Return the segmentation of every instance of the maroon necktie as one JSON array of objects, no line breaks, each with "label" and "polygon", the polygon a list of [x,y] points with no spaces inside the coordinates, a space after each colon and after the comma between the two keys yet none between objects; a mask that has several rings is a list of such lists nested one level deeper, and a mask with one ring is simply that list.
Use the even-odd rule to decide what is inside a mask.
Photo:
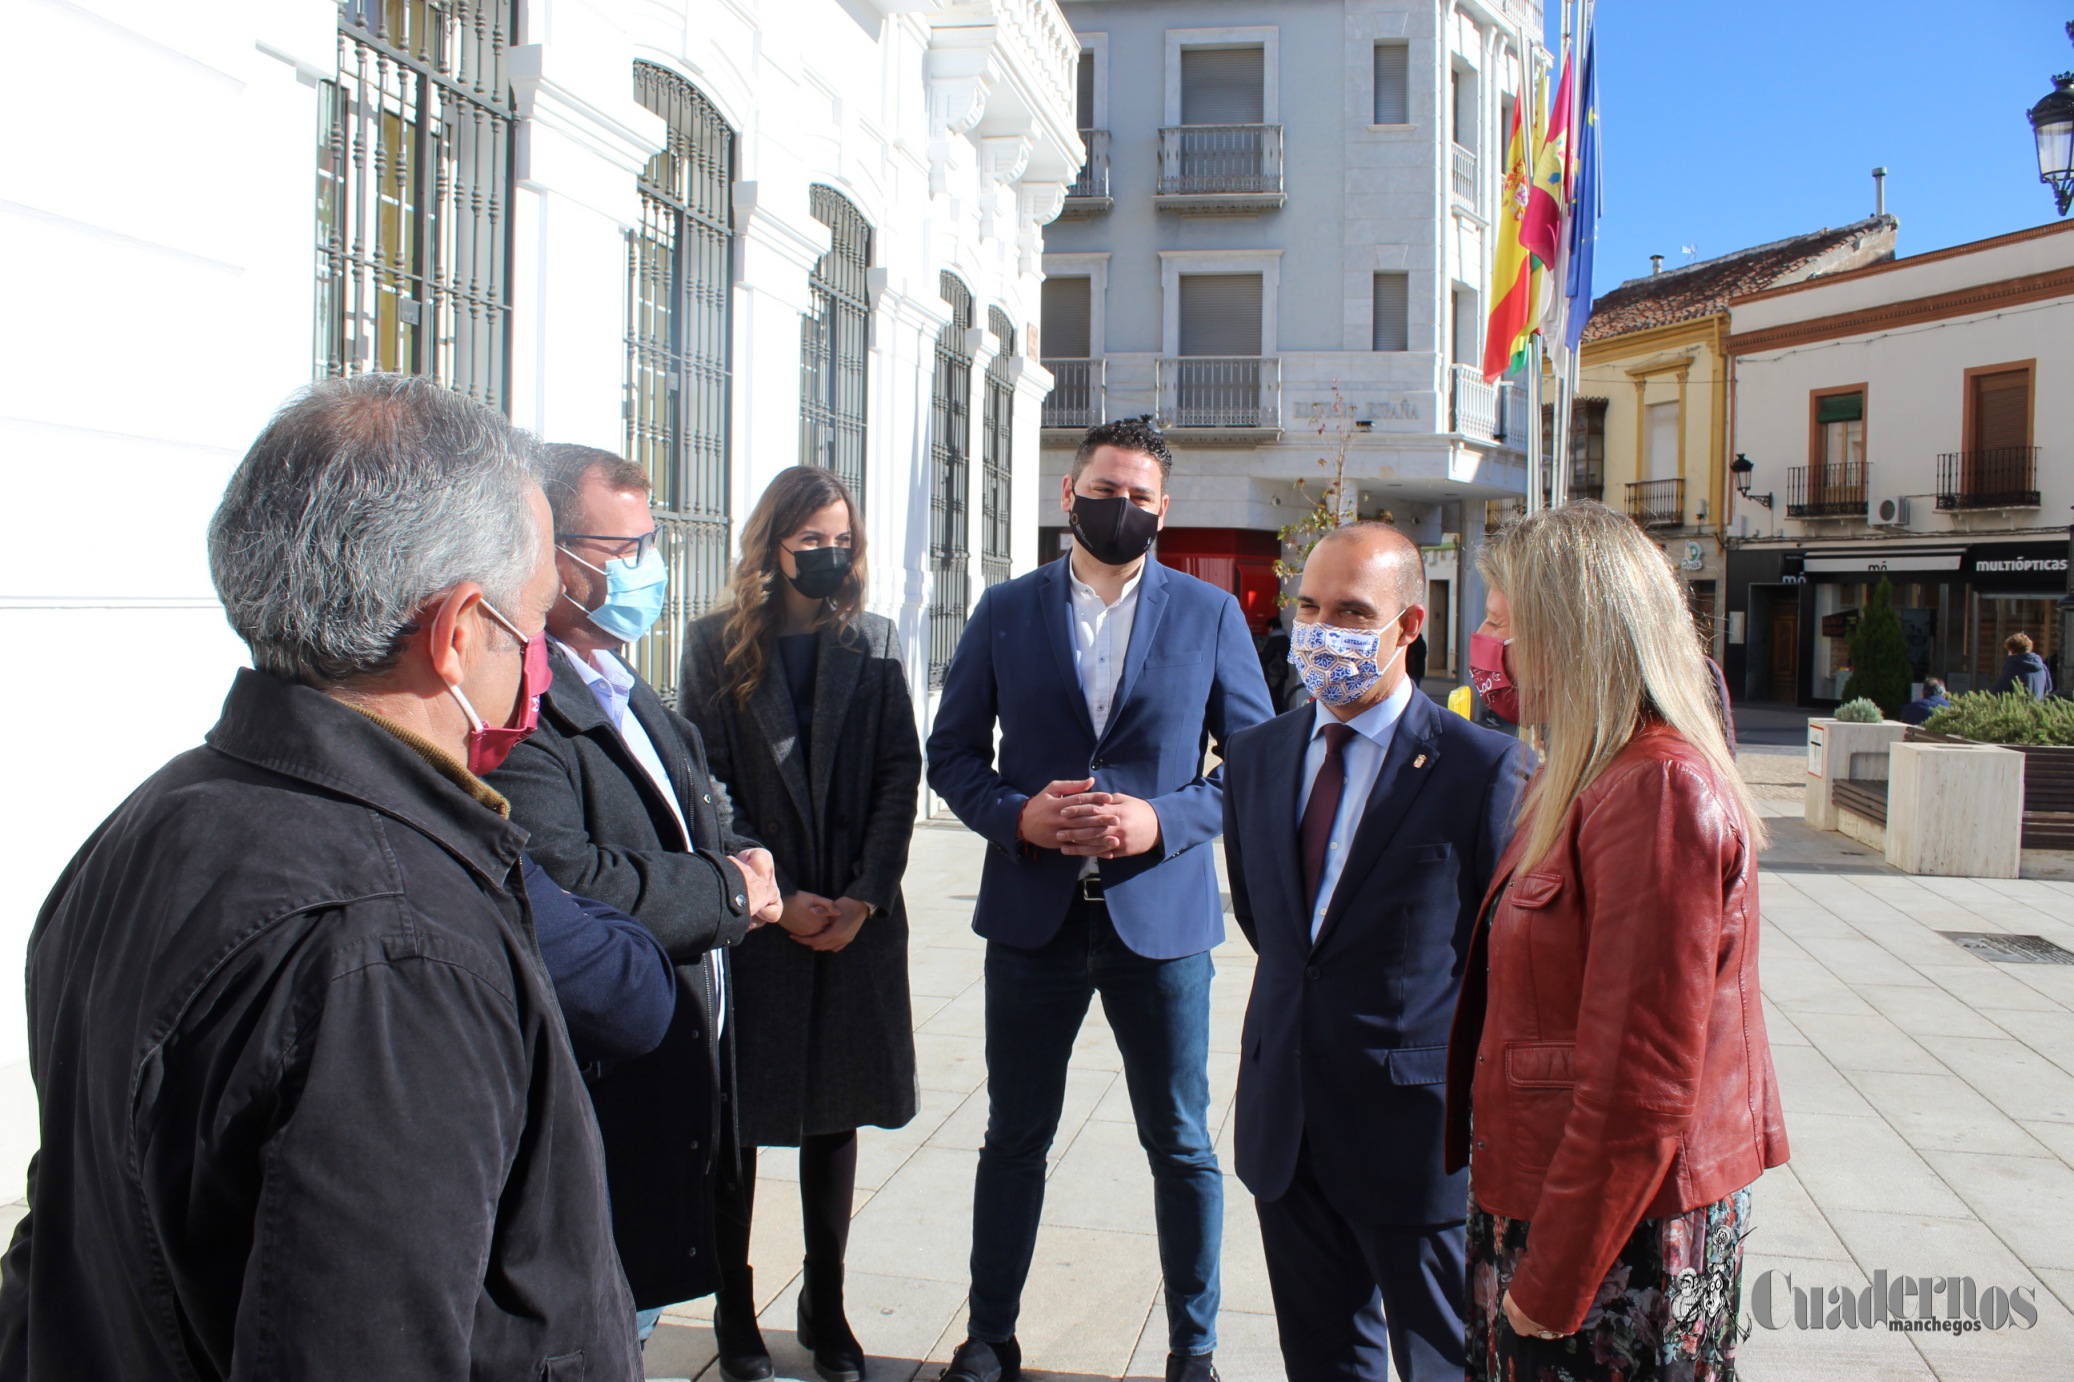
[{"label": "maroon necktie", "polygon": [[1314,782],[1301,819],[1300,832],[1306,904],[1310,914],[1314,911],[1345,778],[1342,750],[1356,732],[1344,723],[1332,723],[1324,727],[1325,755]]}]

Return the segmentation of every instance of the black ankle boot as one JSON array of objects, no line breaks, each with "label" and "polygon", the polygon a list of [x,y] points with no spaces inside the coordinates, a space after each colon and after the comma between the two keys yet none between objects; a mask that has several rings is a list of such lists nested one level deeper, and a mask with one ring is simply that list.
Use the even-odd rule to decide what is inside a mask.
[{"label": "black ankle boot", "polygon": [[800,1345],[812,1352],[816,1371],[825,1382],[861,1382],[866,1375],[866,1357],[846,1318],[843,1296],[843,1269],[840,1263],[829,1269],[808,1263],[798,1301],[797,1334]]},{"label": "black ankle boot", "polygon": [[773,1365],[758,1326],[754,1305],[753,1276],[745,1270],[738,1281],[727,1281],[716,1295],[713,1324],[719,1369],[726,1382],[763,1382],[774,1377]]}]

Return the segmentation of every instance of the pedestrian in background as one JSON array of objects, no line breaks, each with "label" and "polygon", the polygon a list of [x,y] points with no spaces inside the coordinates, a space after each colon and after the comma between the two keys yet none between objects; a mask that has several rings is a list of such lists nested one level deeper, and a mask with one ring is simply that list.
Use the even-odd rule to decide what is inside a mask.
[{"label": "pedestrian in background", "polygon": [[2006,659],[1998,677],[1989,689],[1994,694],[2003,694],[2013,691],[2021,691],[2040,701],[2052,694],[2054,684],[2051,672],[2041,657],[2033,651],[2033,642],[2027,634],[2018,631],[2005,638]]},{"label": "pedestrian in background", "polygon": [[99,828],[58,880],[30,937],[27,1000],[42,1144],[30,1167],[28,1208],[0,1270],[0,1379],[67,1379],[640,1378],[628,1292],[612,1249],[602,1148],[564,1022],[535,949],[520,852],[526,837],[481,778],[531,727],[543,661],[542,621],[557,592],[546,504],[526,465],[532,444],[496,413],[426,379],[377,374],[313,385],[271,420],[233,475],[208,531],[209,568],[229,621],[251,651],[205,744],[166,764]]},{"label": "pedestrian in background", "polygon": [[753,934],[733,954],[742,1197],[721,1207],[715,1333],[722,1373],[733,1382],[770,1378],[773,1368],[758,1328],[749,1255],[757,1146],[798,1146],[805,1259],[797,1316],[799,1338],[828,1382],[854,1382],[865,1374],[865,1355],[844,1314],[844,1265],[857,1168],[859,1127],[903,1127],[919,1107],[907,966],[908,926],[902,891],[923,766],[900,640],[890,620],[861,610],[867,577],[864,531],[851,496],[831,471],[799,465],[774,477],[745,523],[727,604],[692,624],[682,662],[680,712],[699,727],[716,782],[727,789],[736,822],[771,850],[784,903],[778,925]]},{"label": "pedestrian in background", "polygon": [[1942,679],[1927,676],[1921,684],[1922,695],[1902,709],[1898,718],[1906,724],[1921,725],[1938,711],[1952,704]]},{"label": "pedestrian in background", "polygon": [[1716,691],[1668,562],[1633,522],[1593,502],[1576,502],[1503,528],[1478,559],[1488,587],[1486,620],[1472,639],[1471,664],[1480,695],[1501,717],[1542,727],[1545,754],[1474,934],[1449,1050],[1447,1167],[1470,1169],[1468,1353],[1471,1379],[1726,1377],[1732,1369],[1751,1183],[1789,1154],[1759,994],[1757,860],[1764,832],[1724,741]]}]

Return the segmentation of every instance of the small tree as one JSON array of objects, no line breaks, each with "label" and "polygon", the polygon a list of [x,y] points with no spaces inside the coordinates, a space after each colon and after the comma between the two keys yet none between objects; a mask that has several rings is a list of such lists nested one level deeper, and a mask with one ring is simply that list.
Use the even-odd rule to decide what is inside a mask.
[{"label": "small tree", "polygon": [[1892,593],[1890,581],[1884,575],[1872,592],[1856,626],[1848,638],[1852,672],[1842,691],[1844,701],[1865,697],[1876,703],[1887,718],[1894,718],[1909,704],[1912,672],[1903,627],[1891,604]]},{"label": "small tree", "polygon": [[[1275,561],[1276,575],[1285,579],[1300,574],[1311,550],[1327,532],[1356,520],[1358,489],[1350,485],[1345,470],[1354,433],[1352,408],[1335,383],[1332,387],[1332,403],[1317,411],[1315,432],[1333,448],[1332,456],[1318,456],[1316,464],[1330,475],[1314,497],[1305,478],[1293,482],[1297,495],[1311,502],[1299,519],[1281,528],[1278,535],[1287,555]],[[1285,592],[1279,599],[1283,606],[1293,602]]]}]

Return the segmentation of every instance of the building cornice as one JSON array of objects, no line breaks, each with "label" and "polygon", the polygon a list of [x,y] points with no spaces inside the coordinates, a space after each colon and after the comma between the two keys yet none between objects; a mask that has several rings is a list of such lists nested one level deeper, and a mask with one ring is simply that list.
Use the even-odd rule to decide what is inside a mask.
[{"label": "building cornice", "polygon": [[1870,307],[1729,335],[1723,344],[1730,354],[1742,356],[1972,315],[2074,294],[2074,266]]},{"label": "building cornice", "polygon": [[1673,323],[1638,330],[1584,344],[1579,357],[1583,363],[1616,363],[1630,358],[1693,344],[1705,344],[1713,341],[1715,324],[1727,320],[1726,311],[1711,313]]},{"label": "building cornice", "polygon": [[2058,221],[1998,236],[1911,256],[1892,259],[1858,268],[1758,290],[1731,298],[1730,307],[1755,302],[1899,271],[2003,247],[2074,230],[2074,221]]}]

